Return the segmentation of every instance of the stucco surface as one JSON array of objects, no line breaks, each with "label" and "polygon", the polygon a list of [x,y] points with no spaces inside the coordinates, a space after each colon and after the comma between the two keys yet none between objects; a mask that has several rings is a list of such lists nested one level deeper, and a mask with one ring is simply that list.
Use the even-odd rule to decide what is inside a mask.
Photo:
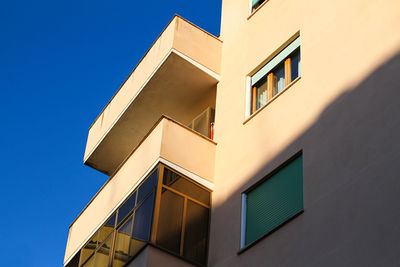
[{"label": "stucco surface", "polygon": [[[248,19],[248,1],[231,0],[223,2],[221,37],[224,43],[222,51],[221,78],[217,91],[215,140],[218,144],[215,165],[215,188],[212,207],[209,266],[397,266],[400,261],[399,246],[400,222],[399,205],[400,185],[396,168],[400,159],[399,145],[400,127],[398,96],[400,91],[399,68],[400,36],[396,30],[400,22],[400,3],[395,1],[337,1],[329,3],[321,1],[269,1]],[[301,149],[303,151],[304,169],[304,213],[280,229],[239,255],[241,193],[288,159]],[[265,108],[246,122],[246,77],[267,61],[297,33],[301,41],[301,78]]]}]

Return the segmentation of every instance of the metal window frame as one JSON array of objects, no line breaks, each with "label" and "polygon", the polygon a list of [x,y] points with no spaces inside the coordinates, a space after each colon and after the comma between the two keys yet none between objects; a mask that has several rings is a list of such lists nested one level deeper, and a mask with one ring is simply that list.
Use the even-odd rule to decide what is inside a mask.
[{"label": "metal window frame", "polygon": [[[89,239],[81,249],[82,250],[98,232],[115,213],[115,220],[112,232],[100,243],[96,245],[96,247],[93,252],[85,261],[81,263],[82,252],[79,261],[79,266],[84,266],[97,252],[106,241],[111,237],[111,244],[108,265],[112,266],[115,254],[117,234],[118,231],[124,224],[128,220],[132,217],[133,221],[131,231],[132,233],[134,223],[135,211],[141,206],[143,202],[149,198],[151,194],[154,194],[152,215],[150,229],[149,238],[146,242],[157,246],[157,235],[162,191],[163,189],[168,190],[184,198],[184,205],[182,221],[180,247],[180,252],[179,254],[169,251],[171,253],[183,258],[184,240],[185,235],[187,202],[189,200],[203,207],[208,209],[208,228],[210,230],[211,212],[212,190],[203,185],[198,182],[193,180],[185,175],[161,162],[158,162],[154,167],[137,186],[118,206],[115,210],[105,221]],[[190,196],[180,192],[175,189],[163,184],[163,177],[165,168],[179,175],[180,177],[208,192],[210,197],[209,202],[211,204],[206,204]],[[143,198],[138,204],[138,191],[140,188],[153,173],[158,170],[158,178],[156,187],[143,197]],[[134,207],[118,225],[117,225],[119,210],[133,194],[136,194]],[[208,258],[208,254],[209,236],[210,232],[208,229],[207,237],[207,242],[206,261]],[[138,252],[131,256],[131,260],[135,255],[141,251],[140,249]]]}]

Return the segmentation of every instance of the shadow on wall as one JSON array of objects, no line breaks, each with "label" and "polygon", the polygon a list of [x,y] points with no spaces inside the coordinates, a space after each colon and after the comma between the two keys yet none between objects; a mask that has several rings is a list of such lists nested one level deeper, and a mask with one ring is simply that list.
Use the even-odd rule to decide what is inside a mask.
[{"label": "shadow on wall", "polygon": [[[330,104],[321,114],[314,124],[272,160],[268,162],[250,179],[221,205],[214,207],[210,237],[209,266],[379,266],[400,266],[400,53],[399,53],[379,67],[357,86],[347,91]],[[303,153],[304,187],[304,213],[241,254],[237,256],[240,240],[240,219],[241,193],[292,156],[301,149]]]}]

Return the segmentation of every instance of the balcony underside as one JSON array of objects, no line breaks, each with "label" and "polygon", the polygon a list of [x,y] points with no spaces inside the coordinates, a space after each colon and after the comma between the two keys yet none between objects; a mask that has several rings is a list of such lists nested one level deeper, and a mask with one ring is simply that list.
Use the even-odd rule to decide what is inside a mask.
[{"label": "balcony underside", "polygon": [[216,79],[172,51],[169,56],[146,85],[130,104],[107,134],[100,141],[95,149],[85,160],[85,164],[105,173],[111,175],[162,115],[167,115],[168,117],[175,118],[180,122],[186,125],[207,106],[214,107]]},{"label": "balcony underside", "polygon": [[84,158],[84,163],[108,175],[112,175],[118,167],[149,131],[161,115],[165,115],[185,125],[189,125],[193,119],[208,107],[215,108],[216,87],[219,77],[219,68],[221,41],[178,16],[174,18],[141,61],[90,128]]}]

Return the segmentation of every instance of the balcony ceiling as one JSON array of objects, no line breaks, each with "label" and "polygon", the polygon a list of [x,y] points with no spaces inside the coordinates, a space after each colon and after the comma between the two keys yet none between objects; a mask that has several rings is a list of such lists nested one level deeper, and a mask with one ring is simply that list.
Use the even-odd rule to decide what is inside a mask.
[{"label": "balcony ceiling", "polygon": [[86,164],[106,174],[111,175],[128,155],[139,143],[163,114],[175,119],[180,122],[186,125],[198,114],[201,112],[203,107],[198,107],[198,101],[206,96],[213,97],[213,91],[218,81],[215,75],[201,68],[195,63],[171,50],[166,59],[155,72],[145,85],[126,108],[114,124],[98,143],[92,151],[85,159]]}]

